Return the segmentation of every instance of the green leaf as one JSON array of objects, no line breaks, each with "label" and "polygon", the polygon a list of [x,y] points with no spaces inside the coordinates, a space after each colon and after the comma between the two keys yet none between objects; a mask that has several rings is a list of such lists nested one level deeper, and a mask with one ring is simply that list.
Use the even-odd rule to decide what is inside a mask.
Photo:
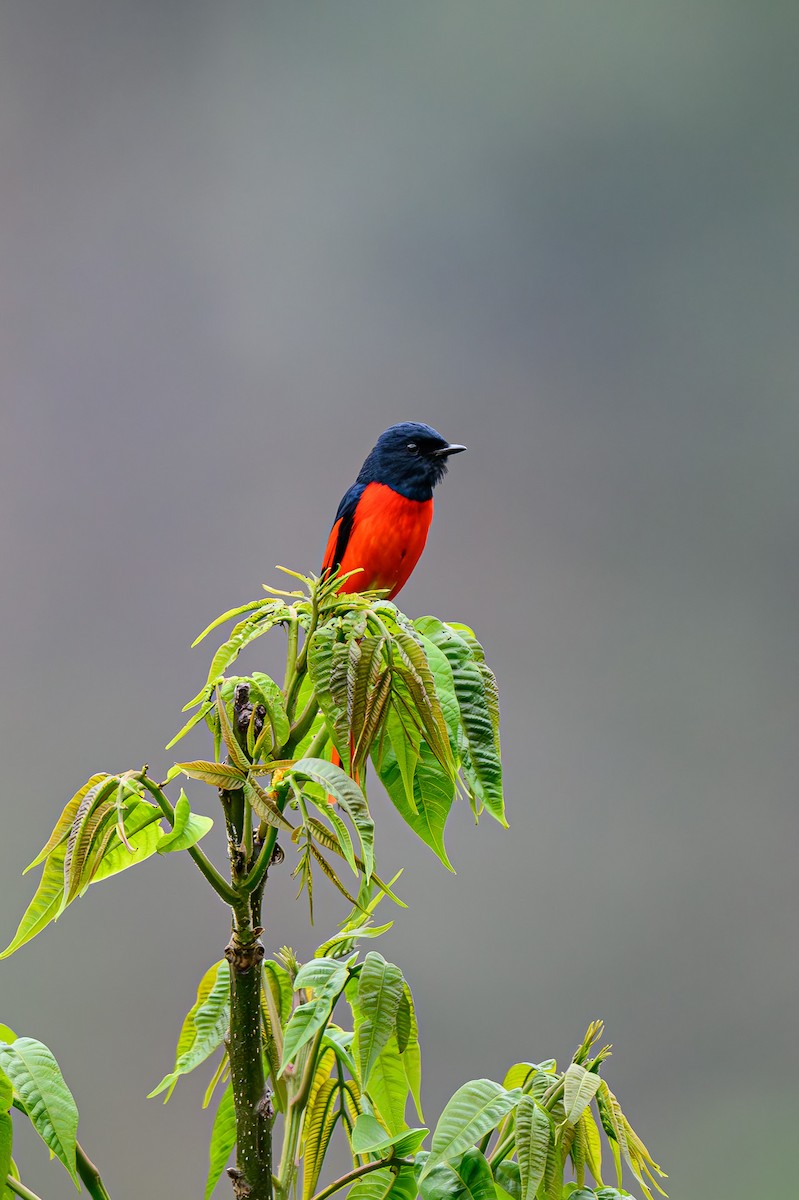
[{"label": "green leaf", "polygon": [[205,1191],[205,1200],[209,1200],[236,1144],[236,1120],[232,1084],[229,1083],[220,1100],[213,1124],[209,1149],[209,1167]]},{"label": "green leaf", "polygon": [[78,1112],[74,1099],[50,1050],[42,1042],[23,1036],[10,1045],[0,1044],[0,1067],[11,1081],[16,1093],[34,1127],[50,1150],[62,1163],[79,1191],[80,1187],[76,1164],[76,1143]]},{"label": "green leaf", "polygon": [[[295,1009],[284,1031],[283,1058],[280,1070],[281,1075],[285,1072],[285,1068],[303,1046],[314,1037],[316,1033],[326,1025],[332,1013],[333,1006],[346,985],[350,975],[349,966],[337,962],[333,970],[325,971],[319,977],[320,981],[315,987],[313,999]],[[326,960],[313,960],[305,966],[309,968]]]},{"label": "green leaf", "polygon": [[294,986],[295,990],[303,988],[326,988],[332,986],[336,994],[341,991],[346,982],[348,971],[347,965],[336,959],[325,957],[316,957],[301,966],[294,979]]},{"label": "green leaf", "polygon": [[103,783],[108,777],[104,772],[92,776],[67,803],[48,841],[36,857],[23,871],[23,875],[44,861],[57,846],[66,841],[79,807],[85,796],[94,788]]},{"label": "green leaf", "polygon": [[159,854],[164,854],[191,848],[213,827],[213,818],[192,813],[186,793],[182,788],[175,809],[175,822],[172,830],[161,835],[156,847]]},{"label": "green leaf", "polygon": [[351,820],[359,836],[366,880],[370,879],[374,865],[374,823],[369,812],[366,798],[358,785],[338,766],[323,759],[313,758],[301,758],[290,770],[290,774],[299,779],[306,778],[322,785],[328,793],[334,796]]},{"label": "green leaf", "polygon": [[572,1062],[564,1074],[564,1093],[565,1119],[571,1125],[576,1125],[581,1115],[593,1098],[598,1090],[601,1082],[600,1076],[594,1072],[590,1072],[576,1062]]},{"label": "green leaf", "polygon": [[174,1070],[166,1076],[147,1097],[152,1098],[166,1091],[164,1103],[168,1101],[180,1076],[187,1074],[206,1059],[223,1042],[229,1022],[229,967],[227,961],[221,960],[210,967],[199,984],[195,1002],[184,1020],[177,1046]]},{"label": "green leaf", "polygon": [[109,837],[97,859],[93,858],[90,879],[83,879],[80,895],[84,894],[89,885],[119,873],[147,859],[155,852],[162,832],[158,824],[162,817],[161,809],[139,798],[130,801],[124,820],[124,826],[128,847],[122,843],[115,828],[108,830]]},{"label": "green leaf", "polygon": [[276,600],[268,600],[261,603],[253,613],[235,626],[229,639],[216,651],[210,666],[206,683],[200,696],[210,687],[216,684],[244,647],[255,639],[263,635],[277,623],[291,615],[291,611],[284,602]]},{"label": "green leaf", "polygon": [[393,1140],[384,1127],[375,1117],[367,1113],[361,1113],[355,1122],[351,1135],[352,1151],[354,1155],[360,1155],[381,1152],[387,1149],[393,1144]]},{"label": "green leaf", "polygon": [[413,998],[409,985],[405,981],[403,989],[403,995],[397,1014],[397,1043],[407,1081],[419,1119],[424,1120],[421,1104],[421,1051],[418,1033],[418,1026]]},{"label": "green leaf", "polygon": [[224,763],[220,763],[196,760],[188,762],[175,764],[183,774],[206,783],[211,786],[231,790],[237,790],[243,788],[245,781],[245,777],[242,772],[235,767]]},{"label": "green leaf", "polygon": [[[405,1114],[409,1088],[401,1056],[398,1050],[396,1036],[392,1036],[382,1050],[373,1067],[369,1078],[368,1095],[373,1106],[386,1126],[392,1134],[404,1134],[407,1130]],[[358,1027],[356,1019],[356,1033]]]},{"label": "green leaf", "polygon": [[393,964],[389,963],[377,952],[371,951],[366,955],[359,977],[357,1005],[359,1010],[358,1029],[356,1043],[362,1089],[367,1091],[371,1072],[383,1048],[396,1029],[397,1012],[403,995],[404,978],[400,969]]},{"label": "green leaf", "polygon": [[293,990],[290,975],[285,968],[274,960],[268,959],[263,962],[264,981],[270,992],[274,1006],[274,1011],[280,1028],[285,1027],[291,1015],[293,999]]},{"label": "green leaf", "polygon": [[306,827],[310,827],[315,837],[323,845],[341,855],[350,867],[354,875],[358,876],[358,867],[351,837],[344,821],[339,817],[335,807],[326,799],[320,800],[307,790],[303,794],[307,802],[332,826],[332,830],[322,825],[323,834],[320,830],[320,824],[313,819],[308,820]]},{"label": "green leaf", "polygon": [[4,1184],[10,1171],[13,1145],[13,1127],[11,1117],[7,1110],[0,1113],[0,1183]]},{"label": "green leaf", "polygon": [[349,730],[347,710],[347,687],[348,649],[346,644],[338,641],[338,622],[334,621],[318,627],[309,640],[307,659],[308,672],[328,730],[343,762],[349,765]]},{"label": "green leaf", "polygon": [[455,780],[444,770],[427,744],[422,742],[413,780],[415,810],[408,802],[402,774],[392,745],[384,745],[381,758],[373,757],[378,775],[396,809],[410,827],[434,852],[447,869],[453,870],[444,845],[444,830],[455,795]]},{"label": "green leaf", "polygon": [[477,1148],[470,1148],[452,1163],[441,1163],[428,1170],[429,1158],[420,1175],[419,1184],[422,1200],[496,1200],[496,1190],[490,1166],[482,1153]]},{"label": "green leaf", "polygon": [[184,725],[165,747],[166,750],[169,750],[179,741],[196,725],[205,718],[215,706],[215,700],[211,699],[206,699],[197,710],[187,721]]},{"label": "green leaf", "polygon": [[336,1106],[336,1101],[339,1095],[339,1085],[336,1079],[326,1078],[319,1085],[306,1111],[304,1128],[303,1181],[302,1195],[304,1200],[310,1200],[316,1187],[330,1140],[340,1113]]},{"label": "green leaf", "polygon": [[544,1175],[552,1132],[552,1121],[546,1112],[528,1095],[523,1095],[519,1102],[516,1112],[516,1150],[520,1170],[521,1188],[521,1200],[533,1200]]},{"label": "green leaf", "polygon": [[[420,728],[406,704],[401,703],[394,694],[390,699],[384,727],[384,737],[387,737],[397,763],[404,788],[407,804],[414,814],[419,813],[414,791],[414,776],[419,757],[422,737]],[[378,748],[376,762],[382,759],[382,748]]]},{"label": "green leaf", "polygon": [[426,617],[415,622],[416,627],[425,638],[432,642],[444,653],[450,666],[466,745],[464,757],[464,773],[480,804],[505,827],[502,773],[498,739],[498,710],[495,690],[489,695],[486,689],[486,668],[474,659],[471,646],[450,627],[433,617]]},{"label": "green leaf", "polygon": [[15,936],[7,947],[0,955],[0,959],[7,957],[33,938],[60,914],[64,889],[64,876],[63,867],[67,844],[63,841],[52,849],[47,857],[41,879],[34,895],[18,926]]},{"label": "green leaf", "polygon": [[3,1042],[10,1043],[16,1040],[17,1035],[5,1024],[0,1023],[0,1043]]},{"label": "green leaf", "polygon": [[253,699],[262,703],[266,709],[268,721],[272,731],[274,745],[277,750],[288,741],[290,734],[290,723],[286,712],[283,694],[277,683],[269,676],[260,672],[253,672],[250,678],[252,686],[251,695]]},{"label": "green leaf", "polygon": [[445,772],[454,776],[455,767],[447,722],[442,711],[441,702],[423,641],[412,626],[407,629],[397,624],[393,631],[393,643],[405,667],[394,666],[395,675],[402,679],[414,702],[416,711],[420,719],[426,740]]},{"label": "green leaf", "polygon": [[[85,879],[89,866],[82,876],[80,894],[84,893],[89,884],[118,872],[143,860],[153,853],[159,834],[159,830],[148,830],[148,826],[161,818],[160,809],[136,797],[130,804],[125,820],[125,829],[132,852],[121,844],[114,829],[108,831],[107,838],[91,857],[90,878]],[[0,954],[0,958],[7,957],[38,934],[63,911],[65,891],[65,865],[68,833],[65,827],[63,837],[54,843],[47,856],[40,882],[9,946]],[[88,793],[83,789],[69,803],[65,812],[70,809],[73,822],[81,802]],[[100,780],[105,781],[110,777],[102,776]]]},{"label": "green leaf", "polygon": [[520,1175],[520,1169],[517,1163],[506,1159],[497,1164],[493,1171],[495,1180],[499,1188],[512,1200],[522,1200],[522,1195]]},{"label": "green leaf", "polygon": [[416,1195],[416,1186],[413,1166],[406,1165],[396,1171],[386,1167],[375,1171],[357,1180],[347,1193],[347,1200],[399,1200],[413,1200]]},{"label": "green leaf", "polygon": [[215,618],[192,643],[191,648],[195,648],[207,635],[215,629],[229,620],[232,620],[245,614],[261,608],[266,604],[272,603],[261,598],[230,610]]},{"label": "green leaf", "polygon": [[433,1134],[430,1157],[425,1165],[422,1178],[441,1162],[452,1163],[461,1154],[485,1134],[493,1130],[500,1120],[517,1105],[522,1093],[517,1089],[508,1092],[500,1085],[488,1079],[477,1079],[462,1085],[454,1094],[445,1107]]}]

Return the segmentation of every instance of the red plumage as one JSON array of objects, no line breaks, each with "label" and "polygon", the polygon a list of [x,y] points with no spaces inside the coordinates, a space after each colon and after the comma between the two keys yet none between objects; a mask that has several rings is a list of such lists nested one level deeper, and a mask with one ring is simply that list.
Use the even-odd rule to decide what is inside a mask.
[{"label": "red plumage", "polygon": [[369,482],[357,501],[343,553],[339,545],[340,527],[344,518],[338,518],[331,531],[323,560],[323,572],[335,567],[337,548],[342,573],[359,570],[343,582],[339,590],[346,593],[388,588],[388,598],[393,599],[407,581],[423,551],[433,515],[433,499],[419,500],[410,499],[395,491],[388,484]]}]

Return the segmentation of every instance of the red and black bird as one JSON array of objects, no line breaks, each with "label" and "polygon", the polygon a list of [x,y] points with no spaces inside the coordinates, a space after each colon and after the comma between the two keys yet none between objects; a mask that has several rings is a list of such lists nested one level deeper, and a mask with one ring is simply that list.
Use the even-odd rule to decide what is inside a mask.
[{"label": "red and black bird", "polygon": [[424,423],[406,422],[392,426],[383,432],[362,466],[356,481],[342,497],[328,541],[322,567],[323,575],[340,567],[343,573],[362,569],[343,582],[339,590],[346,593],[388,588],[388,598],[393,599],[409,578],[423,550],[433,515],[433,489],[446,472],[449,456],[466,450],[465,446],[449,443],[434,429]]}]

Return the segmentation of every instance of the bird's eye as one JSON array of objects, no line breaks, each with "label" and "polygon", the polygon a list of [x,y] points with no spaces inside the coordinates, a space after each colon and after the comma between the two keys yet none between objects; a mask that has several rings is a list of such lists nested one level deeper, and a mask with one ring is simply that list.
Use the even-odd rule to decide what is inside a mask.
[{"label": "bird's eye", "polygon": [[418,453],[418,444],[412,441],[407,444],[406,448],[408,452],[414,455]]}]

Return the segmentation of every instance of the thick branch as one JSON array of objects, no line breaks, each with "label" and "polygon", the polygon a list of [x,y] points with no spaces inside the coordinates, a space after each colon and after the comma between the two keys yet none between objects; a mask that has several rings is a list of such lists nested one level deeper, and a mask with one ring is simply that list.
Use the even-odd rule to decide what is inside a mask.
[{"label": "thick branch", "polygon": [[231,1175],[237,1200],[272,1200],[272,1145],[271,1128],[273,1112],[264,1072],[261,1036],[261,967],[264,951],[257,935],[261,932],[251,927],[249,903],[240,901],[234,913],[234,930],[225,953],[230,965],[230,990],[231,1008],[228,1047],[237,1129],[237,1167]]}]

